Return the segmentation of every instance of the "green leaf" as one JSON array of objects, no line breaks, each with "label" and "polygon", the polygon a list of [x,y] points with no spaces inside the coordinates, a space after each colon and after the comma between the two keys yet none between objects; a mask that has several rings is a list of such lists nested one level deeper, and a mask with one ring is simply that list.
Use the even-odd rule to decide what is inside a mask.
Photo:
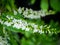
[{"label": "green leaf", "polygon": [[21,45],[34,45],[34,41],[33,43],[30,39],[25,40],[27,39],[23,37],[21,41]]},{"label": "green leaf", "polygon": [[7,3],[6,8],[8,11],[11,11],[11,8]]},{"label": "green leaf", "polygon": [[30,3],[33,4],[34,4],[36,0],[30,0]]},{"label": "green leaf", "polygon": [[60,11],[60,1],[58,0],[50,0],[50,4],[52,8],[56,11]]},{"label": "green leaf", "polygon": [[30,32],[32,31],[26,32],[28,31],[25,31],[25,35],[28,39],[30,37],[32,33]]},{"label": "green leaf", "polygon": [[41,0],[41,9],[47,11],[48,9],[48,0]]},{"label": "green leaf", "polygon": [[9,31],[8,30],[10,41],[10,43],[13,45],[18,45],[18,44],[12,33]]}]

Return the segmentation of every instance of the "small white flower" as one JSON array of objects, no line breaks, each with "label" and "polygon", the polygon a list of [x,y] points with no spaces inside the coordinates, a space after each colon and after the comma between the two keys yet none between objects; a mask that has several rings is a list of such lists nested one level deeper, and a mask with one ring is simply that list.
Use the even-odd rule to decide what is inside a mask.
[{"label": "small white flower", "polygon": [[21,25],[17,23],[16,23],[12,26],[15,28],[20,29]]},{"label": "small white flower", "polygon": [[16,21],[19,23],[22,24],[23,19],[22,21],[21,19]]},{"label": "small white flower", "polygon": [[24,26],[28,26],[28,24],[25,20],[23,24]]},{"label": "small white flower", "polygon": [[42,11],[41,15],[42,17],[46,16],[46,15],[45,11]]},{"label": "small white flower", "polygon": [[17,15],[17,11],[14,10],[14,15]]},{"label": "small white flower", "polygon": [[25,31],[29,31],[31,29],[27,27],[26,27]]},{"label": "small white flower", "polygon": [[24,17],[26,15],[28,15],[28,11],[24,11],[23,13]]},{"label": "small white flower", "polygon": [[18,20],[14,18],[12,21],[14,23],[18,22],[16,21]]},{"label": "small white flower", "polygon": [[34,25],[34,28],[37,28],[38,26],[39,25]]},{"label": "small white flower", "polygon": [[23,25],[22,30],[25,30],[27,28],[24,26]]},{"label": "small white flower", "polygon": [[23,8],[19,7],[18,12],[20,15],[22,13],[22,9]]},{"label": "small white flower", "polygon": [[6,21],[5,21],[4,24],[8,26],[10,26],[14,23]]},{"label": "small white flower", "polygon": [[33,10],[31,9],[29,9],[29,13],[33,13]]},{"label": "small white flower", "polygon": [[39,31],[40,34],[44,33],[44,31],[40,30]]},{"label": "small white flower", "polygon": [[35,28],[33,31],[33,33],[38,32],[38,29]]},{"label": "small white flower", "polygon": [[42,24],[40,27],[41,31],[43,27],[43,26]]},{"label": "small white flower", "polygon": [[25,11],[27,11],[28,13],[29,9],[27,7]]},{"label": "small white flower", "polygon": [[13,19],[13,16],[9,17],[12,19]]}]

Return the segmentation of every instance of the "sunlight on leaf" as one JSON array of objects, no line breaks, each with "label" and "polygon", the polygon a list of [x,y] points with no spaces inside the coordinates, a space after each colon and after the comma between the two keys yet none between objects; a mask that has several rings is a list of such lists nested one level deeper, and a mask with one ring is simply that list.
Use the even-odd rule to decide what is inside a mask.
[{"label": "sunlight on leaf", "polygon": [[30,3],[33,4],[34,4],[36,0],[31,0]]},{"label": "sunlight on leaf", "polygon": [[48,0],[41,0],[41,9],[47,11],[48,9]]}]

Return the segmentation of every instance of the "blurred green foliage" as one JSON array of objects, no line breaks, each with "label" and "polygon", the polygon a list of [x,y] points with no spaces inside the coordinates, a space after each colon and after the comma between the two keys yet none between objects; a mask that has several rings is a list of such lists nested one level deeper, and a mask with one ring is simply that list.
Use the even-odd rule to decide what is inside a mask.
[{"label": "blurred green foliage", "polygon": [[[48,10],[49,6],[49,5],[48,1],[51,2],[50,3],[51,8],[52,7],[54,11],[60,11],[60,5],[59,7],[60,1],[58,0],[51,0],[49,1],[50,0],[41,0],[40,4],[41,2],[41,5],[40,6],[42,10]],[[1,11],[6,10],[10,11],[16,9],[15,0],[0,0],[0,9]],[[30,2],[30,4],[34,5],[32,4],[34,4],[36,0],[29,0],[28,2]]]},{"label": "blurred green foliage", "polygon": [[60,3],[60,0],[50,0],[50,4],[52,8],[56,11],[60,11],[60,5],[59,7]]},{"label": "blurred green foliage", "polygon": [[[54,11],[60,11],[60,5],[59,7],[60,3],[60,0],[41,0],[40,4],[41,2],[41,5],[40,6],[42,10],[48,10],[49,6],[49,2],[52,9],[53,8]],[[36,0],[30,0],[31,5],[33,2],[34,4]]]},{"label": "blurred green foliage", "polygon": [[41,0],[41,9],[47,11],[49,7],[48,8],[49,4],[48,6],[48,0]]},{"label": "blurred green foliage", "polygon": [[30,0],[30,3],[33,5],[34,4],[36,0]]},{"label": "blurred green foliage", "polygon": [[15,9],[16,8],[15,4],[15,0],[0,0],[0,8],[1,12],[4,11],[9,10],[7,11],[11,11]]}]

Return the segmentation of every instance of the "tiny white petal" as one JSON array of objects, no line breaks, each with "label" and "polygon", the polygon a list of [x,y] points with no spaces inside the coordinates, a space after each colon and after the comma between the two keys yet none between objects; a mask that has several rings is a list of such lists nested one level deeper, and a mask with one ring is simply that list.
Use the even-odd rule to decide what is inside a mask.
[{"label": "tiny white petal", "polygon": [[4,25],[10,26],[14,23],[10,22],[7,21],[3,23],[6,24]]},{"label": "tiny white petal", "polygon": [[18,29],[20,29],[20,25],[16,23],[12,26]]},{"label": "tiny white petal", "polygon": [[38,32],[38,29],[34,29],[33,32],[33,33]]},{"label": "tiny white petal", "polygon": [[14,10],[14,15],[17,15],[17,11]]},{"label": "tiny white petal", "polygon": [[29,31],[31,29],[27,28],[26,29],[25,31]]},{"label": "tiny white petal", "polygon": [[25,30],[27,28],[24,26],[23,25],[22,30]]},{"label": "tiny white petal", "polygon": [[40,30],[39,31],[40,34],[44,33],[44,31]]},{"label": "tiny white petal", "polygon": [[22,13],[22,9],[23,8],[19,7],[18,12],[20,15]]}]

